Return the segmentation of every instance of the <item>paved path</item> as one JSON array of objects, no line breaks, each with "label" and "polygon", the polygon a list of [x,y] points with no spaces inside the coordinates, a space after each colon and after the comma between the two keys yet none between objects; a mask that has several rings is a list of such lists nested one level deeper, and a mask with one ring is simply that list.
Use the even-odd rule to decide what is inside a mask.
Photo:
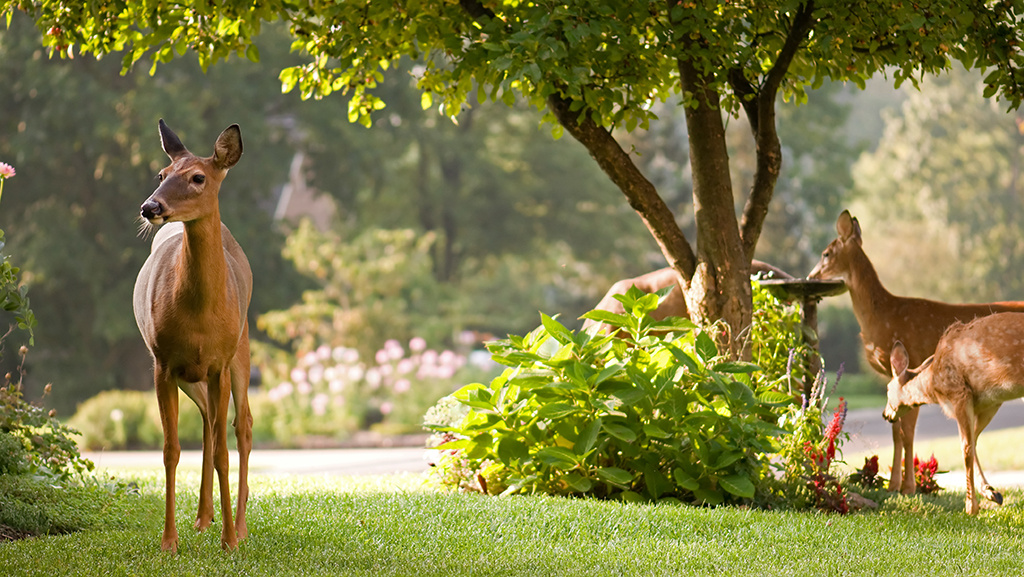
[{"label": "paved path", "polygon": [[[288,475],[363,475],[426,471],[429,467],[426,457],[428,452],[422,447],[404,448],[361,449],[273,450],[253,450],[250,457],[250,473],[255,474]],[[95,463],[98,469],[124,470],[162,468],[162,453],[158,451],[133,451],[129,452],[91,452],[84,455]],[[201,451],[183,451],[178,467],[201,468]],[[233,466],[237,464],[237,454],[229,455]]]},{"label": "paved path", "polygon": [[[891,425],[883,419],[881,409],[862,409],[848,413],[844,428],[851,438],[843,444],[843,452],[847,455],[877,451],[886,453],[891,456],[892,444]],[[958,438],[959,434],[955,420],[945,417],[938,405],[924,405],[921,409],[914,440],[919,441],[943,438]],[[985,431],[1024,426],[1024,402],[1012,401],[1004,404]],[[1024,471],[986,472],[988,479],[995,487],[1024,487]],[[964,488],[965,478],[962,470],[940,475],[938,479],[940,486],[948,488]],[[887,474],[890,463],[881,464]],[[850,465],[859,466],[859,464],[848,461]]]},{"label": "paved path", "polygon": [[[254,450],[250,459],[250,467],[253,474],[290,475],[360,475],[426,471],[429,467],[426,450],[420,447],[364,449],[286,450]],[[891,426],[882,418],[880,409],[866,409],[849,412],[844,429],[852,436],[843,446],[844,453],[848,455],[872,451],[891,451]],[[159,468],[163,458],[158,450],[136,452],[97,452],[85,454],[101,469],[122,470]],[[958,436],[956,422],[944,416],[936,405],[922,406],[916,438],[922,440]],[[987,430],[1024,426],[1024,402],[1015,401],[1004,404]],[[1010,472],[989,473],[989,481],[999,487],[1024,486],[1024,472]],[[199,469],[202,455],[197,451],[184,451],[179,466]],[[963,475],[960,471],[946,474],[939,482],[947,488],[962,487],[964,483]],[[237,463],[236,456],[232,454],[232,463]]]}]

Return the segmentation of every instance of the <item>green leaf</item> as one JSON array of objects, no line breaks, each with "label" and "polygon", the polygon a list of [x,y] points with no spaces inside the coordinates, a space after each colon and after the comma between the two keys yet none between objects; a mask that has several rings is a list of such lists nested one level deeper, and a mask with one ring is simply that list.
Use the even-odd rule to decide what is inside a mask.
[{"label": "green leaf", "polygon": [[559,342],[560,344],[565,345],[573,342],[572,333],[563,325],[552,317],[545,314],[541,313],[542,324],[549,334]]},{"label": "green leaf", "polygon": [[687,473],[681,468],[678,467],[673,470],[673,477],[676,483],[679,487],[692,492],[696,491],[700,486],[699,481]]},{"label": "green leaf", "polygon": [[598,477],[607,482],[625,489],[632,483],[633,475],[629,472],[623,469],[616,467],[599,468],[596,472]]},{"label": "green leaf", "polygon": [[643,430],[645,434],[649,437],[657,438],[662,439],[670,438],[672,435],[654,423],[643,425]]},{"label": "green leaf", "polygon": [[722,469],[731,465],[743,458],[744,453],[740,451],[730,451],[719,454],[713,465],[709,465],[711,469]]},{"label": "green leaf", "polygon": [[591,490],[593,483],[590,479],[574,472],[563,477],[563,480],[573,489],[581,493],[585,493]]},{"label": "green leaf", "polygon": [[572,404],[563,402],[555,402],[543,406],[538,410],[537,415],[540,419],[550,420],[561,419],[579,412],[580,408]]},{"label": "green leaf", "polygon": [[579,317],[581,318],[609,324],[616,327],[624,327],[628,328],[633,324],[632,318],[626,315],[600,310],[592,310]]},{"label": "green leaf", "polygon": [[685,351],[674,345],[667,345],[668,349],[676,360],[688,369],[691,373],[698,374],[702,373],[701,367],[696,360]]},{"label": "green leaf", "polygon": [[716,345],[712,338],[704,331],[701,331],[697,333],[695,340],[695,347],[700,357],[705,363],[718,356],[719,353]]},{"label": "green leaf", "polygon": [[755,491],[755,487],[753,483],[747,475],[739,474],[719,478],[720,485],[727,491],[732,494],[742,498],[753,498]]},{"label": "green leaf", "polygon": [[758,395],[758,400],[762,403],[771,404],[775,404],[791,402],[793,401],[793,395],[781,391],[769,390]]},{"label": "green leaf", "polygon": [[737,361],[728,361],[714,365],[713,370],[720,372],[735,374],[750,374],[763,370],[759,365],[753,363]]},{"label": "green leaf", "polygon": [[582,455],[588,454],[596,445],[598,436],[602,427],[602,418],[597,418],[586,425],[580,432],[574,447],[575,453]]},{"label": "green leaf", "polygon": [[565,448],[561,447],[544,447],[537,452],[537,456],[539,460],[548,466],[566,468],[574,468],[577,464],[577,455]]},{"label": "green leaf", "polygon": [[525,461],[529,456],[527,445],[521,441],[507,437],[500,440],[497,447],[497,456],[504,464],[509,464],[515,461]]},{"label": "green leaf", "polygon": [[614,422],[605,422],[603,425],[605,431],[614,437],[628,443],[635,441],[637,437],[636,432],[627,426]]}]

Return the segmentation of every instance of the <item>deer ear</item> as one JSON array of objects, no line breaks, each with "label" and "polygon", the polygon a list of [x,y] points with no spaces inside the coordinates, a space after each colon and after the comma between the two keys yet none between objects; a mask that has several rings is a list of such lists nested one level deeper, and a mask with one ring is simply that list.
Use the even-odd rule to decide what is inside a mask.
[{"label": "deer ear", "polygon": [[837,221],[836,228],[839,238],[845,241],[853,240],[859,244],[861,240],[861,231],[859,223],[856,218],[851,216],[848,210],[844,210],[840,215]]},{"label": "deer ear", "polygon": [[177,135],[167,126],[163,119],[160,119],[158,124],[162,147],[166,154],[173,160],[188,152]]},{"label": "deer ear", "polygon": [[217,167],[223,170],[226,170],[234,166],[239,160],[243,151],[240,129],[237,124],[233,124],[224,130],[218,138],[215,144],[214,162]]},{"label": "deer ear", "polygon": [[909,363],[909,356],[904,346],[900,341],[896,341],[891,352],[890,359],[891,370],[894,377],[899,377],[908,369]]}]

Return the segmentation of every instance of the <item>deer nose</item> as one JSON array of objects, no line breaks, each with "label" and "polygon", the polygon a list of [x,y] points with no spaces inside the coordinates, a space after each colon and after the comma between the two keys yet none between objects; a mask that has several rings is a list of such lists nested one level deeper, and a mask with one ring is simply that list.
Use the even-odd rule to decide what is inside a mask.
[{"label": "deer nose", "polygon": [[155,218],[161,215],[163,211],[163,208],[161,204],[153,200],[147,200],[141,207],[141,216],[148,220]]}]

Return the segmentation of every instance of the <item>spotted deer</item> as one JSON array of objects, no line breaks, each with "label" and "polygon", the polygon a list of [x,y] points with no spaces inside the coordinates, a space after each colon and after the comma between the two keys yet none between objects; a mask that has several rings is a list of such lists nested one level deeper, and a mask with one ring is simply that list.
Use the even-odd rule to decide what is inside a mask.
[{"label": "spotted deer", "polygon": [[1024,397],[1024,313],[1000,313],[979,318],[967,324],[955,323],[944,334],[937,345],[935,353],[916,369],[911,369],[908,350],[899,341],[894,345],[891,355],[892,379],[888,385],[884,417],[892,422],[922,404],[938,404],[947,416],[956,420],[961,441],[966,472],[966,513],[973,515],[980,509],[974,482],[974,467],[976,463],[983,483],[983,492],[992,492],[977,457],[977,439],[1004,402]]},{"label": "spotted deer", "polygon": [[[957,322],[966,322],[995,313],[1011,311],[1024,312],[1024,302],[1001,302],[985,304],[952,304],[919,298],[896,296],[885,289],[863,248],[861,228],[857,220],[844,210],[837,220],[836,229],[838,235],[823,252],[818,263],[809,275],[809,279],[844,281],[849,290],[854,312],[861,329],[861,337],[868,362],[875,371],[887,377],[891,374],[890,353],[897,341],[902,343],[911,366],[918,366],[934,353],[941,336],[950,325]],[[913,444],[919,409],[915,407],[903,413],[892,425],[894,452],[889,490],[910,494],[916,491]],[[1001,495],[987,487],[986,497],[1001,503]]]}]

